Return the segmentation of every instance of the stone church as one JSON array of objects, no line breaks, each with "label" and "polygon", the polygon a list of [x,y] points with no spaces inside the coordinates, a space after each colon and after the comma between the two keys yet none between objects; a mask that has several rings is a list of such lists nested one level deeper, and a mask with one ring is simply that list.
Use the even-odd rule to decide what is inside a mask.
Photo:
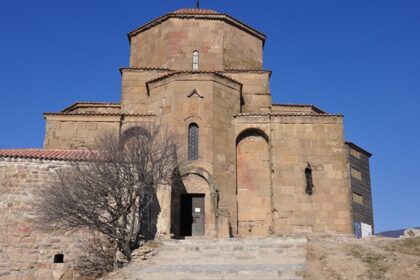
[{"label": "stone church", "polygon": [[130,48],[129,67],[121,68],[122,88],[121,103],[77,102],[59,112],[45,113],[46,127],[44,149],[26,149],[0,150],[0,221],[8,226],[1,228],[0,233],[7,235],[11,225],[18,220],[23,234],[34,234],[30,204],[32,191],[45,182],[54,171],[72,161],[83,161],[86,157],[85,148],[92,144],[98,132],[108,130],[115,131],[123,135],[136,130],[141,123],[156,122],[169,126],[180,134],[188,154],[188,167],[182,175],[181,187],[170,187],[158,190],[160,208],[157,220],[157,236],[178,236],[201,235],[206,237],[265,236],[280,234],[352,234],[354,221],[373,224],[372,205],[370,189],[369,160],[370,154],[355,144],[344,142],[343,115],[329,113],[313,105],[274,103],[270,90],[271,71],[263,68],[263,50],[266,38],[264,34],[229,15],[206,9],[182,9],[164,15],[128,33]]}]

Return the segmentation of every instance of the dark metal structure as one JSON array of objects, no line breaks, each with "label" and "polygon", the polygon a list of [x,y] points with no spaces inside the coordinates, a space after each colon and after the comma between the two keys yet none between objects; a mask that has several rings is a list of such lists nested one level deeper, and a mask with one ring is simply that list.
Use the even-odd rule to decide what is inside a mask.
[{"label": "dark metal structure", "polygon": [[348,157],[348,165],[352,196],[352,202],[353,222],[358,222],[370,225],[372,226],[372,233],[374,233],[374,224],[373,211],[372,196],[370,172],[370,157],[373,155],[355,144],[350,142],[346,142],[347,153]]}]

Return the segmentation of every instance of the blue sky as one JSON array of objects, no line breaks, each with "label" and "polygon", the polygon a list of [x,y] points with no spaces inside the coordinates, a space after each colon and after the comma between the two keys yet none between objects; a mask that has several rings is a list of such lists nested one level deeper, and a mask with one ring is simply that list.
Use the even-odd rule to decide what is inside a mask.
[{"label": "blue sky", "polygon": [[[330,112],[345,114],[345,137],[374,153],[371,164],[376,229],[379,231],[420,225],[419,201],[420,197],[420,150],[419,146],[420,132],[420,0],[394,0],[267,0],[251,1],[201,0],[201,6],[229,14],[267,34],[264,61],[265,68],[273,70],[271,89],[274,101],[289,103],[312,103]],[[153,1],[127,0],[122,1],[100,0],[15,0],[0,2],[0,90],[2,107],[0,113],[0,148],[42,147],[44,128],[43,112],[57,111],[76,101],[120,101],[120,80],[119,67],[128,65],[129,46],[126,35],[129,31],[166,12],[194,5],[195,0],[157,0]]]}]

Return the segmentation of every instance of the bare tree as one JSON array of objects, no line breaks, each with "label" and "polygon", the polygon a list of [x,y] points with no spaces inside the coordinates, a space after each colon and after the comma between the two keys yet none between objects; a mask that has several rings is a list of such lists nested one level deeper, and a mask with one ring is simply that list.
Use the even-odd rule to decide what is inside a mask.
[{"label": "bare tree", "polygon": [[58,229],[68,231],[86,228],[102,234],[112,240],[127,260],[131,261],[131,251],[139,247],[144,238],[144,232],[143,225],[150,205],[156,202],[153,195],[159,185],[169,185],[174,172],[179,166],[176,136],[171,132],[156,125],[148,125],[146,129],[139,127],[130,129],[122,136],[111,133],[106,133],[99,137],[97,143],[91,151],[89,160],[85,162],[73,162],[71,166],[58,172],[57,180],[48,186],[41,190],[38,206],[40,210],[42,220],[53,225]]},{"label": "bare tree", "polygon": [[79,274],[87,279],[91,278],[96,279],[104,276],[108,273],[113,271],[116,263],[115,254],[115,245],[112,240],[100,234],[101,233],[87,231],[85,235],[79,238],[77,245],[81,253],[78,256],[75,267]]}]

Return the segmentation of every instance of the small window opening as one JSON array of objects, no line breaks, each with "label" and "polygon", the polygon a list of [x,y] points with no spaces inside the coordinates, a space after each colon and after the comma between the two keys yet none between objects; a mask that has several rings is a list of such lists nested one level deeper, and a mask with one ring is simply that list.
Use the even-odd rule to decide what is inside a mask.
[{"label": "small window opening", "polygon": [[192,70],[194,71],[198,71],[199,69],[199,53],[198,51],[194,51],[193,53],[192,66]]},{"label": "small window opening", "polygon": [[363,205],[363,196],[360,194],[353,192],[353,202],[357,203],[358,204]]},{"label": "small window opening", "polygon": [[54,256],[54,261],[52,262],[57,263],[64,263],[64,254],[57,254],[55,255]]},{"label": "small window opening", "polygon": [[192,123],[189,125],[188,134],[188,160],[197,160],[198,158],[198,145],[199,129],[198,125],[194,123]]},{"label": "small window opening", "polygon": [[357,150],[351,148],[350,151],[351,156],[356,157],[354,158],[360,159],[361,157],[361,156],[359,151],[355,151]]},{"label": "small window opening", "polygon": [[362,175],[361,171],[358,170],[352,167],[351,170],[351,176],[354,178],[359,179],[357,180],[362,181]]}]

